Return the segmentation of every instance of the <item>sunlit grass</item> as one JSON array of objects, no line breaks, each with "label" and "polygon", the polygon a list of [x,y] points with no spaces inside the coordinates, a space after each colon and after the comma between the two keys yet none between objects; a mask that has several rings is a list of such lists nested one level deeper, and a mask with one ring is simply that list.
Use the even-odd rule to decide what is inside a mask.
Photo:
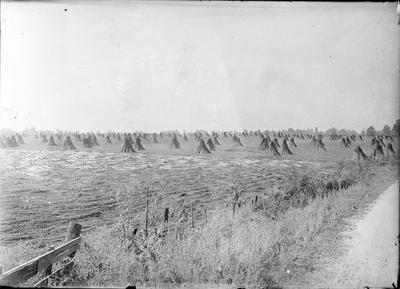
[{"label": "sunlit grass", "polygon": [[[339,233],[345,229],[349,218],[363,211],[397,176],[395,164],[387,165],[378,164],[357,166],[359,171],[354,171],[355,167],[350,166],[342,171],[341,177],[353,180],[354,184],[348,188],[335,191],[328,191],[316,180],[303,176],[291,176],[291,183],[282,191],[280,195],[293,195],[290,200],[275,198],[282,205],[277,208],[272,199],[260,200],[257,206],[244,198],[234,214],[230,203],[225,206],[215,208],[207,214],[207,218],[197,219],[193,230],[190,224],[190,218],[185,221],[171,220],[168,224],[154,223],[146,239],[142,227],[134,238],[130,231],[128,220],[123,239],[118,228],[121,224],[111,228],[102,228],[84,237],[85,243],[77,255],[78,267],[74,273],[74,285],[92,285],[105,286],[109,285],[144,284],[148,285],[167,284],[227,284],[244,285],[248,288],[259,286],[287,284],[301,279],[309,273],[318,270],[318,261],[323,254],[333,254],[339,238]],[[160,226],[169,230],[164,237],[159,237],[153,232],[157,228],[160,233]]]}]

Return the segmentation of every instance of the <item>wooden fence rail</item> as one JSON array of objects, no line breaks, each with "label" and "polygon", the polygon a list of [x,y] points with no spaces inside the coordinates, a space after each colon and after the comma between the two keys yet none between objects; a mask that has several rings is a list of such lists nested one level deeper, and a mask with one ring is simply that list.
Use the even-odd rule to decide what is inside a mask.
[{"label": "wooden fence rail", "polygon": [[25,281],[39,273],[44,272],[44,275],[48,275],[34,286],[46,286],[51,276],[55,275],[59,275],[61,271],[65,272],[65,268],[70,269],[74,264],[71,259],[66,265],[55,272],[51,272],[53,264],[66,258],[72,259],[75,253],[78,249],[81,241],[80,233],[82,226],[76,223],[71,222],[69,226],[66,238],[66,243],[40,256],[35,258],[0,275],[0,286],[13,286]]}]

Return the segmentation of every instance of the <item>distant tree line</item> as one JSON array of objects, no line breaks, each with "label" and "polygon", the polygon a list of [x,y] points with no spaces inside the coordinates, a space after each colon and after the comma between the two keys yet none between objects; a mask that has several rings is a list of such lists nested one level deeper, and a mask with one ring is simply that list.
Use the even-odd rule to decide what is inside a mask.
[{"label": "distant tree line", "polygon": [[[391,128],[388,124],[384,125],[383,129],[381,130],[377,130],[372,126],[371,126],[366,129],[362,130],[360,134],[364,136],[388,135],[399,135],[400,137],[400,119],[398,119]],[[359,133],[354,130],[344,129],[338,129],[334,127],[332,127],[325,131],[325,134],[330,135],[348,135],[355,134]]]},{"label": "distant tree line", "polygon": [[[392,128],[387,124],[380,130],[376,130],[372,125],[366,129],[362,130],[360,134],[364,136],[389,135],[396,135],[400,136],[400,119],[397,119]],[[292,135],[297,134],[311,134],[315,133],[315,129],[296,129],[290,128],[286,130],[279,130],[277,131],[273,130],[267,132],[273,133],[277,132],[287,134],[287,133]],[[326,130],[324,134],[331,135],[347,135],[358,134],[358,132],[354,130],[344,129],[338,129],[333,127]],[[32,135],[38,132],[35,127],[33,127],[24,130],[23,133]],[[1,129],[0,133],[5,134],[10,134],[14,133],[14,131],[7,129]],[[165,131],[165,133],[169,132],[175,133],[179,133],[178,129],[171,131]],[[54,133],[51,131],[47,130],[45,131],[40,131],[43,133]],[[196,132],[206,133],[206,130],[197,130]],[[62,132],[62,131],[57,129],[57,132]],[[248,132],[248,130],[244,130],[244,132]]]},{"label": "distant tree line", "polygon": [[385,125],[381,131],[377,131],[373,126],[371,126],[365,130],[365,135],[369,136],[384,135],[400,135],[400,119],[397,119],[395,123],[392,128],[387,124]]}]

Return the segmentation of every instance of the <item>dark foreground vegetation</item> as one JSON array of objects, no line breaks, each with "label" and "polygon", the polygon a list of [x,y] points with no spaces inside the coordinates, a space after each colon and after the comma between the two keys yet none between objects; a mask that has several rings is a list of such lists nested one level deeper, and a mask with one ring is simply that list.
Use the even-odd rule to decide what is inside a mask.
[{"label": "dark foreground vegetation", "polygon": [[397,178],[397,163],[381,161],[366,163],[350,162],[343,165],[336,177],[327,183],[306,175],[299,175],[294,172],[287,177],[287,185],[282,191],[263,198],[247,198],[245,193],[232,188],[232,201],[211,211],[196,210],[194,215],[192,207],[185,207],[179,212],[171,213],[158,207],[149,190],[148,209],[143,213],[141,226],[131,219],[129,209],[134,201],[129,199],[129,192],[121,192],[126,198],[118,221],[113,227],[103,227],[85,236],[83,245],[77,255],[78,265],[65,284],[71,285],[102,286],[134,284],[140,284],[148,286],[194,284],[227,284],[258,288],[304,281],[304,276],[317,270],[321,256],[333,253],[340,239],[340,232],[345,229],[350,217],[360,213],[390,184]]},{"label": "dark foreground vegetation", "polygon": [[[199,204],[187,204],[173,210],[158,203],[157,192],[144,188],[148,203],[141,214],[133,213],[136,200],[129,189],[112,192],[120,199],[118,208],[119,216],[113,223],[82,234],[83,242],[75,257],[77,265],[59,285],[84,286],[125,286],[129,283],[147,287],[158,286],[195,286],[206,288],[213,286],[244,286],[248,288],[262,288],[307,282],[306,276],[320,270],[322,257],[337,254],[341,239],[341,232],[346,229],[351,217],[360,214],[391,184],[397,179],[397,159],[339,162],[337,171],[324,180],[314,175],[300,173],[295,168],[285,176],[285,185],[278,191],[266,189],[266,194],[254,195],[233,186],[231,198],[223,204],[207,210]],[[45,252],[46,248],[34,247],[22,242],[0,248],[0,259],[5,271]],[[27,285],[35,282],[31,279]]]}]

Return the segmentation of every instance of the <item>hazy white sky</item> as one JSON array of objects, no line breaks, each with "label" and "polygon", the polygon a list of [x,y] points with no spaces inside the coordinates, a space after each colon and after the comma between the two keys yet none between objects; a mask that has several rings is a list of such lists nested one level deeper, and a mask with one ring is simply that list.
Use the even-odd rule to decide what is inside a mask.
[{"label": "hazy white sky", "polygon": [[124,0],[117,2],[102,1],[72,2],[1,2],[1,126],[19,130],[32,126],[42,129],[116,130],[211,129],[269,129],[329,127],[362,129],[372,125],[380,129],[387,123],[391,126],[399,115],[399,29],[395,3],[305,3],[157,2],[145,3]]}]

